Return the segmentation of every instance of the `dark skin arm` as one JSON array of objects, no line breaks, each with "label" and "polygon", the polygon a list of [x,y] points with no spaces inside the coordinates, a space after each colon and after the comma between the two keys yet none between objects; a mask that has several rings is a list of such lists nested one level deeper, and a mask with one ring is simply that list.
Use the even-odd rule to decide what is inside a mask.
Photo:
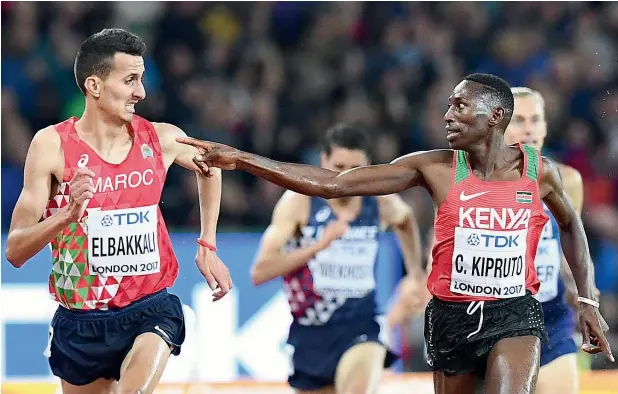
[{"label": "dark skin arm", "polygon": [[[583,181],[581,175],[576,169],[560,163],[555,163],[560,175],[564,188],[564,190],[578,215],[581,218],[583,207]],[[580,306],[577,300],[578,294],[577,287],[567,263],[566,264],[563,256],[563,262],[561,265],[561,276],[566,289],[567,296],[567,300],[576,312]],[[596,300],[600,295],[599,290],[594,286],[593,290]]]},{"label": "dark skin arm", "polygon": [[438,151],[418,152],[401,157],[388,164],[376,165],[360,167],[340,173],[314,166],[280,162],[256,155],[241,151],[226,145],[186,138],[178,138],[178,142],[194,146],[201,150],[202,160],[197,160],[203,171],[207,171],[209,167],[216,167],[228,170],[240,169],[285,188],[304,195],[321,197],[329,199],[351,196],[372,196],[394,194],[415,186],[426,186],[422,173],[422,167],[442,159],[445,151]]},{"label": "dark skin arm", "polygon": [[361,167],[340,173],[308,165],[278,162],[251,154],[243,153],[237,162],[237,168],[245,171],[283,187],[305,195],[327,198],[337,198],[350,196],[371,195],[384,195],[400,192],[406,189],[419,184],[422,177],[418,170],[414,167],[414,160],[403,159],[399,162],[390,164]]},{"label": "dark skin arm", "polygon": [[[540,182],[541,196],[549,209],[556,219],[560,228],[560,233],[563,252],[571,270],[576,283],[579,296],[594,300],[597,298],[594,293],[594,278],[591,258],[586,236],[582,222],[566,194],[557,168],[547,159],[543,157],[543,167]],[[611,361],[614,361],[610,346],[604,334],[608,327],[597,308],[581,302],[579,310],[579,322],[583,337],[583,350],[593,354],[603,351]]]}]

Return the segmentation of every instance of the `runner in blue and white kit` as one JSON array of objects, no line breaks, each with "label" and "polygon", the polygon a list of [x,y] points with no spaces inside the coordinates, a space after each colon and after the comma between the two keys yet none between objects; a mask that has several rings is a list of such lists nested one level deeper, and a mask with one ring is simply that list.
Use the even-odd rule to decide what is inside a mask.
[{"label": "runner in blue and white kit", "polygon": [[[375,296],[375,268],[379,247],[378,234],[388,227],[392,228],[398,237],[410,280],[420,279],[420,236],[412,211],[398,195],[355,197],[327,200],[286,191],[275,208],[271,224],[264,234],[252,273],[254,283],[259,284],[279,276],[283,278],[293,319],[287,342],[294,350],[292,358],[293,369],[288,380],[297,393],[376,393],[383,369],[394,361],[394,355],[379,341],[380,326],[376,320],[378,312]],[[368,133],[361,128],[347,125],[336,125],[328,131],[321,157],[322,167],[335,171],[343,171],[369,164],[371,142]]]}]

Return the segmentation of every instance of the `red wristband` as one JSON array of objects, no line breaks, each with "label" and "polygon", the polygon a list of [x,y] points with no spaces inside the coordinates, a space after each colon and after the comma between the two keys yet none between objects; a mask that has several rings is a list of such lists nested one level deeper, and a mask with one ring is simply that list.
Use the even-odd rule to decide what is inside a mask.
[{"label": "red wristband", "polygon": [[197,241],[198,244],[214,252],[218,251],[217,250],[217,247],[203,240],[198,238]]}]

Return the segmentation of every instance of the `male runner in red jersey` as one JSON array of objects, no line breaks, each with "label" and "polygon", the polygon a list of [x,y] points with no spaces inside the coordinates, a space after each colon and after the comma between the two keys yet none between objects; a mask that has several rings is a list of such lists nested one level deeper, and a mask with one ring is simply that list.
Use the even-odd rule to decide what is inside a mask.
[{"label": "male runner in red jersey", "polygon": [[185,136],[183,131],[169,124],[153,124],[135,115],[135,104],[146,97],[143,84],[145,43],[138,37],[122,29],[106,29],[91,36],[82,43],[75,60],[75,78],[87,101],[82,119],[72,118],[39,131],[33,139],[26,159],[23,189],[14,211],[7,241],[6,257],[16,267],[20,267],[46,245],[51,243],[53,265],[49,280],[50,293],[60,304],[51,324],[47,353],[52,372],[61,379],[64,394],[133,393],[151,393],[160,378],[170,354],[178,354],[185,335],[182,305],[177,296],[166,293],[178,276],[178,264],[158,205],[168,168],[174,163],[197,172],[201,215],[201,231],[196,263],[212,289],[220,288],[213,298],[219,299],[231,289],[230,273],[215,254],[215,238],[221,191],[220,173],[202,173],[192,160],[198,150],[176,142],[177,137]]},{"label": "male runner in red jersey", "polygon": [[510,146],[504,145],[504,132],[513,114],[514,100],[509,85],[502,79],[490,74],[471,74],[458,84],[451,95],[445,116],[447,140],[453,150],[436,150],[406,155],[389,164],[360,167],[341,174],[314,166],[277,162],[220,144],[183,138],[177,141],[198,147],[202,151],[196,160],[204,170],[212,166],[230,170],[240,169],[302,194],[327,198],[362,195],[380,195],[396,193],[415,186],[422,186],[429,192],[438,208],[435,224],[435,243],[433,251],[433,268],[427,283],[433,297],[426,310],[426,337],[429,361],[434,370],[434,385],[437,393],[473,393],[478,377],[484,377],[488,393],[533,393],[539,366],[540,338],[546,339],[540,303],[531,296],[540,289],[533,261],[543,227],[548,219],[543,208],[544,201],[559,223],[566,256],[577,284],[580,304],[579,319],[586,350],[591,353],[603,352],[613,361],[611,350],[604,334],[607,326],[599,312],[593,291],[590,255],[581,221],[565,195],[559,175],[554,165],[532,148],[524,145]]}]

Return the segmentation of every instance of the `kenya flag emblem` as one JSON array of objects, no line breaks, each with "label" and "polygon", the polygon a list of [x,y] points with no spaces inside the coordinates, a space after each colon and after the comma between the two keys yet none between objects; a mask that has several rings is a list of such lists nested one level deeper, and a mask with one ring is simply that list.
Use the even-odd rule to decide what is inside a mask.
[{"label": "kenya flag emblem", "polygon": [[532,192],[522,191],[516,191],[516,201],[519,203],[532,203]]}]

